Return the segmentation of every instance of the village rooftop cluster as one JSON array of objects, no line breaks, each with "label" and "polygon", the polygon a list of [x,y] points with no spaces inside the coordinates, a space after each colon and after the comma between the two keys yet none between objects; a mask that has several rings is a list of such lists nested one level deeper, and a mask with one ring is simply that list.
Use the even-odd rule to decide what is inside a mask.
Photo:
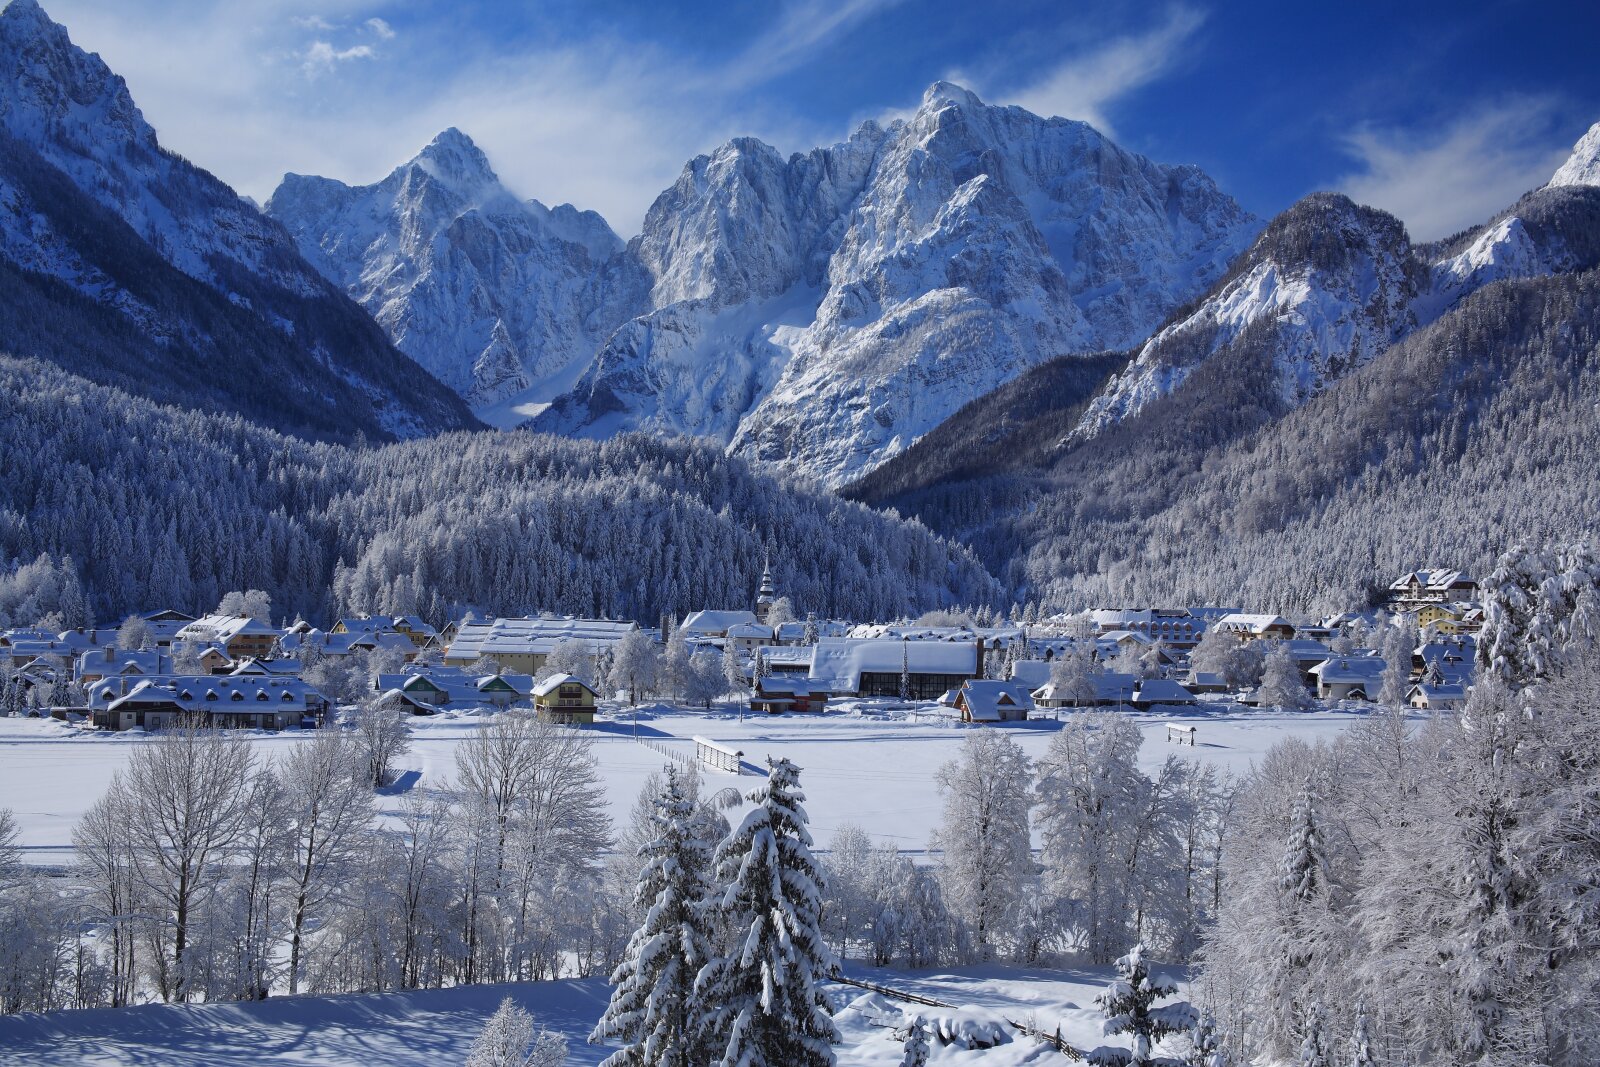
[{"label": "village rooftop cluster", "polygon": [[530,709],[553,722],[589,725],[603,704],[661,697],[705,703],[733,700],[751,713],[815,713],[868,706],[917,709],[979,723],[1020,721],[1080,706],[1180,711],[1211,700],[1293,709],[1319,702],[1398,700],[1420,710],[1453,710],[1464,703],[1472,682],[1476,632],[1482,621],[1475,580],[1454,570],[1418,570],[1393,580],[1384,607],[1301,621],[1219,607],[1101,609],[1029,623],[979,625],[938,612],[918,622],[872,623],[797,618],[767,570],[749,609],[706,609],[650,629],[631,621],[547,616],[458,620],[438,629],[416,616],[351,616],[322,631],[304,622],[274,628],[237,593],[233,610],[196,617],[169,608],[137,615],[118,625],[53,632],[24,628],[0,632],[0,712],[41,715],[103,730],[158,729],[183,721],[262,730],[321,726],[341,704],[376,702],[417,715],[477,707]]}]

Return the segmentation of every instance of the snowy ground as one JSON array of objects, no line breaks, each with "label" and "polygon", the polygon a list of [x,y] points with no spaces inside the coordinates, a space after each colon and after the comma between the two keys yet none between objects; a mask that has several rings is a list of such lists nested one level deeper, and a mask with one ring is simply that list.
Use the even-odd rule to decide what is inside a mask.
[{"label": "snowy ground", "polygon": [[[584,1043],[609,994],[603,980],[590,979],[375,995],[285,998],[256,1003],[106,1009],[23,1017],[0,1017],[0,1067],[132,1067],[229,1067],[266,1062],[331,1067],[432,1067],[463,1062],[470,1042],[502,998],[508,995],[527,1008],[543,1026],[567,1035],[570,1046],[569,1065],[596,1065],[608,1051]],[[906,1005],[935,1023],[940,1017],[984,1021],[1008,1017],[1051,1032],[1059,1021],[1064,1038],[1082,1047],[1105,1043],[1092,999],[1105,986],[1106,973],[993,967],[910,975],[857,967],[854,976],[961,1006],[960,1012]],[[844,1041],[838,1048],[839,1067],[890,1067],[900,1062],[901,1044],[883,1023],[899,1022],[900,1005],[846,986],[830,988]],[[1011,1032],[1011,1041],[988,1050],[934,1046],[932,1064],[985,1067],[1064,1063],[1058,1053]]]},{"label": "snowy ground", "polygon": [[[763,767],[767,755],[788,757],[800,766],[814,833],[822,848],[839,825],[851,822],[905,850],[922,850],[940,815],[936,770],[955,755],[970,727],[926,714],[917,719],[848,714],[761,716],[656,708],[639,713],[638,737],[692,758],[696,734],[742,749],[747,768]],[[149,741],[141,735],[88,732],[49,720],[0,718],[0,807],[16,811],[27,856],[34,864],[57,865],[70,861],[72,827],[136,746]],[[1151,769],[1172,753],[1242,772],[1277,741],[1287,736],[1333,737],[1359,716],[1358,712],[1265,713],[1230,705],[1214,705],[1176,720],[1170,715],[1135,715],[1145,734],[1142,762]],[[617,712],[588,732],[605,781],[613,819],[624,822],[646,776],[668,761],[662,753],[635,740],[632,713]],[[413,721],[413,749],[403,760],[401,790],[442,788],[453,780],[455,745],[485,719],[476,714],[452,713]],[[1001,726],[1034,758],[1043,754],[1059,724],[1049,720]],[[265,758],[279,754],[308,736],[293,732],[249,734]],[[1198,727],[1195,748],[1166,744],[1166,722],[1179,721]],[[707,772],[708,787],[754,787],[748,776]],[[401,801],[394,795],[381,798],[380,808],[393,811]]]}]

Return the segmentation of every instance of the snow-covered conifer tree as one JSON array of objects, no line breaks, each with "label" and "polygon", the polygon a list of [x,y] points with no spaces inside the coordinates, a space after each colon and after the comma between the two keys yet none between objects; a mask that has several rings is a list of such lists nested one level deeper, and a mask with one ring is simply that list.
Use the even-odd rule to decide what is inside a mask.
[{"label": "snow-covered conifer tree", "polygon": [[1197,1013],[1187,1001],[1178,1001],[1159,1007],[1156,1002],[1176,995],[1179,987],[1169,977],[1151,974],[1145,956],[1145,948],[1141,943],[1116,961],[1117,976],[1096,1000],[1106,1016],[1102,1031],[1108,1036],[1129,1035],[1132,1048],[1102,1046],[1090,1051],[1085,1058],[1096,1067],[1183,1067],[1182,1060],[1154,1055],[1154,1046],[1166,1036],[1190,1030],[1197,1024]]},{"label": "snow-covered conifer tree", "polygon": [[748,796],[755,808],[716,850],[717,875],[726,887],[717,907],[733,939],[727,954],[713,959],[701,971],[694,988],[702,1008],[701,1029],[720,1067],[831,1067],[835,1060],[832,1044],[840,1039],[817,984],[834,966],[820,927],[822,871],[813,857],[797,766],[782,758],[769,761],[769,781]]},{"label": "snow-covered conifer tree", "polygon": [[927,1067],[930,1051],[927,1027],[922,1015],[914,1015],[910,1020],[907,1030],[900,1067]]},{"label": "snow-covered conifer tree", "polygon": [[704,911],[710,886],[710,849],[696,834],[695,805],[682,784],[679,771],[669,765],[650,820],[654,837],[639,850],[645,863],[636,888],[635,902],[645,910],[645,920],[629,941],[624,958],[610,978],[614,988],[609,1006],[590,1037],[591,1043],[620,1038],[625,1046],[604,1061],[604,1067],[694,1067],[707,1061],[710,1053],[698,1028],[694,992],[695,977],[711,957],[710,933]]},{"label": "snow-covered conifer tree", "polygon": [[1323,1013],[1320,1007],[1314,1004],[1306,1010],[1302,1028],[1303,1036],[1301,1045],[1294,1067],[1331,1067],[1324,1031]]}]

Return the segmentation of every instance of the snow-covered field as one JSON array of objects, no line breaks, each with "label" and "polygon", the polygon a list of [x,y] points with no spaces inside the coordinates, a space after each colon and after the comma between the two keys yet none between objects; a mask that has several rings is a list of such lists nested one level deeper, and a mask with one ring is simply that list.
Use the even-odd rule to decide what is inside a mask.
[{"label": "snow-covered field", "polygon": [[[838,827],[850,822],[906,850],[924,849],[941,813],[935,771],[954,756],[970,727],[925,714],[917,720],[850,714],[762,716],[656,708],[639,713],[638,737],[693,758],[693,736],[704,736],[743,750],[747,768],[763,767],[767,755],[788,757],[800,766],[814,833],[821,848]],[[143,735],[88,732],[49,720],[0,718],[0,808],[13,808],[22,829],[21,842],[30,861],[51,866],[70,861],[72,827],[136,746],[149,742]],[[1197,745],[1192,748],[1166,744],[1166,715],[1136,716],[1146,735],[1142,761],[1149,770],[1173,753],[1241,772],[1285,736],[1333,737],[1358,716],[1355,712],[1270,713],[1214,704],[1181,720],[1197,727]],[[626,818],[645,778],[668,760],[661,752],[635,740],[632,714],[618,713],[587,731],[607,787],[612,816],[620,825]],[[485,720],[480,715],[453,713],[413,721],[413,750],[401,760],[403,789],[441,788],[453,780],[455,745]],[[1043,754],[1059,725],[1038,721],[1002,726],[1033,758]],[[293,732],[249,734],[264,758],[275,756],[308,736]],[[752,788],[750,778],[708,771],[708,786]],[[394,795],[381,798],[381,807],[392,811],[401,801]]]},{"label": "snow-covered field", "polygon": [[[587,1034],[603,1010],[610,990],[601,978],[373,995],[285,998],[255,1003],[104,1009],[24,1017],[0,1017],[0,1065],[7,1067],[104,1067],[134,1065],[226,1067],[266,1062],[331,1067],[433,1067],[464,1062],[469,1044],[502,998],[508,995],[529,1010],[540,1025],[568,1036],[570,1065],[597,1065],[609,1050],[585,1044]],[[1052,1032],[1059,1021],[1064,1038],[1080,1047],[1101,1044],[1100,1016],[1092,1001],[1109,976],[1101,971],[988,967],[910,975],[867,968],[852,968],[852,975],[962,1007],[959,1012],[904,1004],[934,1023],[942,1016],[981,1020],[1005,1017]],[[830,987],[843,1040],[838,1049],[840,1067],[890,1067],[900,1062],[901,1044],[884,1024],[896,1022],[902,1005],[847,986]],[[1007,1043],[986,1051],[934,1046],[932,1064],[999,1066],[1062,1063],[1059,1053],[1012,1032]]]}]

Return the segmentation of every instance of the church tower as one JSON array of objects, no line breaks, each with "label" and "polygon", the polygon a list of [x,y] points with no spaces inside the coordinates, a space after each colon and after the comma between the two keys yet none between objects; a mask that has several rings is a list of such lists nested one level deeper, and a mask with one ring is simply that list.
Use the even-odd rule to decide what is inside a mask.
[{"label": "church tower", "polygon": [[757,617],[764,625],[767,621],[770,610],[776,598],[775,584],[770,573],[770,556],[765,562],[754,610]]}]

